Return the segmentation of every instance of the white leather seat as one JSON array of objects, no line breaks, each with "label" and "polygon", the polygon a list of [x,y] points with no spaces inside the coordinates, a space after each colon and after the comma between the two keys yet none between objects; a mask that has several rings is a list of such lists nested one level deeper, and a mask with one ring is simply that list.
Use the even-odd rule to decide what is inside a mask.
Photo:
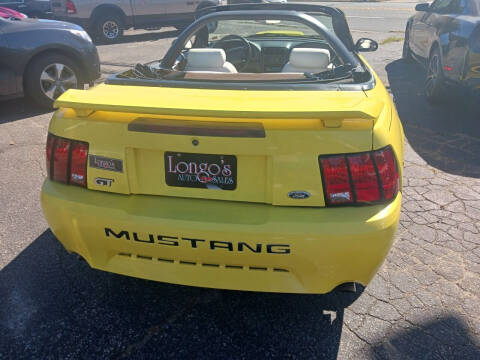
[{"label": "white leather seat", "polygon": [[282,72],[297,73],[303,73],[308,72],[313,73],[317,73],[325,71],[329,69],[330,61],[330,53],[327,49],[309,48],[293,48],[290,53],[289,60],[283,67]]},{"label": "white leather seat", "polygon": [[199,49],[190,49],[186,56],[187,63],[186,61],[185,71],[201,72],[215,72],[234,73],[238,73],[234,65],[226,61],[226,55],[224,49],[203,48]]}]

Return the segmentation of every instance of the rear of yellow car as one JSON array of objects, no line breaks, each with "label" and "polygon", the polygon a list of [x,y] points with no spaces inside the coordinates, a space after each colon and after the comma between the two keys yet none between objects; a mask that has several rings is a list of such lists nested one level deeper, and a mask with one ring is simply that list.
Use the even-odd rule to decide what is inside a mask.
[{"label": "rear of yellow car", "polygon": [[89,91],[69,91],[56,102],[60,107],[51,121],[47,147],[47,168],[49,175],[42,188],[42,207],[52,231],[67,250],[81,255],[93,268],[136,277],[178,284],[227,289],[298,293],[327,293],[342,283],[356,282],[367,285],[383,261],[392,243],[400,212],[403,153],[403,131],[395,109],[383,85],[379,81],[374,89],[366,91],[284,91],[218,90],[101,85]]}]

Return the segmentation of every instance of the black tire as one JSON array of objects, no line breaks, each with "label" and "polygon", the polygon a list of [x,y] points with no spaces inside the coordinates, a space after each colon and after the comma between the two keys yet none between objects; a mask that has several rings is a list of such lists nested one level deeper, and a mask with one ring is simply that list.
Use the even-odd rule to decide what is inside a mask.
[{"label": "black tire", "polygon": [[[55,99],[59,97],[63,92],[70,88],[83,88],[84,82],[81,70],[73,60],[61,54],[55,53],[47,53],[34,59],[25,72],[24,77],[24,83],[26,95],[31,98],[34,102],[43,107],[51,109]],[[74,80],[69,76],[74,75]]]},{"label": "black tire", "polygon": [[408,25],[405,32],[404,42],[403,45],[402,56],[403,60],[410,63],[413,62],[413,58],[411,50],[409,44],[410,28]]},{"label": "black tire", "polygon": [[93,31],[96,42],[102,44],[111,44],[119,41],[123,37],[124,29],[125,25],[123,19],[119,14],[113,13],[102,13],[94,19],[93,27],[94,27]]},{"label": "black tire", "polygon": [[440,51],[436,46],[431,53],[428,62],[427,68],[427,72],[424,89],[425,95],[427,99],[430,103],[435,104],[442,102],[445,98],[445,84],[443,72],[441,56]]}]

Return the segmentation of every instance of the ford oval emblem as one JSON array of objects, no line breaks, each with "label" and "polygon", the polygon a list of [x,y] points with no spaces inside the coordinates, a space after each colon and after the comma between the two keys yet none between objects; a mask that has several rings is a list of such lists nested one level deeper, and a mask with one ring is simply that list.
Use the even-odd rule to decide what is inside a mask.
[{"label": "ford oval emblem", "polygon": [[309,193],[305,191],[292,191],[288,193],[288,196],[293,199],[306,199],[310,197],[310,193]]}]

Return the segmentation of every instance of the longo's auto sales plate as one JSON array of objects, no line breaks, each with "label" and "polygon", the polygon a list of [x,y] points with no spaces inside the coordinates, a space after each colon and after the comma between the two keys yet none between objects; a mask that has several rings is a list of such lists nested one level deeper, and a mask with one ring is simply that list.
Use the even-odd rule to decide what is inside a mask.
[{"label": "longo's auto sales plate", "polygon": [[222,190],[233,190],[236,188],[237,166],[237,160],[235,156],[231,155],[197,154],[189,153],[165,152],[165,179],[168,186],[187,187]]}]

